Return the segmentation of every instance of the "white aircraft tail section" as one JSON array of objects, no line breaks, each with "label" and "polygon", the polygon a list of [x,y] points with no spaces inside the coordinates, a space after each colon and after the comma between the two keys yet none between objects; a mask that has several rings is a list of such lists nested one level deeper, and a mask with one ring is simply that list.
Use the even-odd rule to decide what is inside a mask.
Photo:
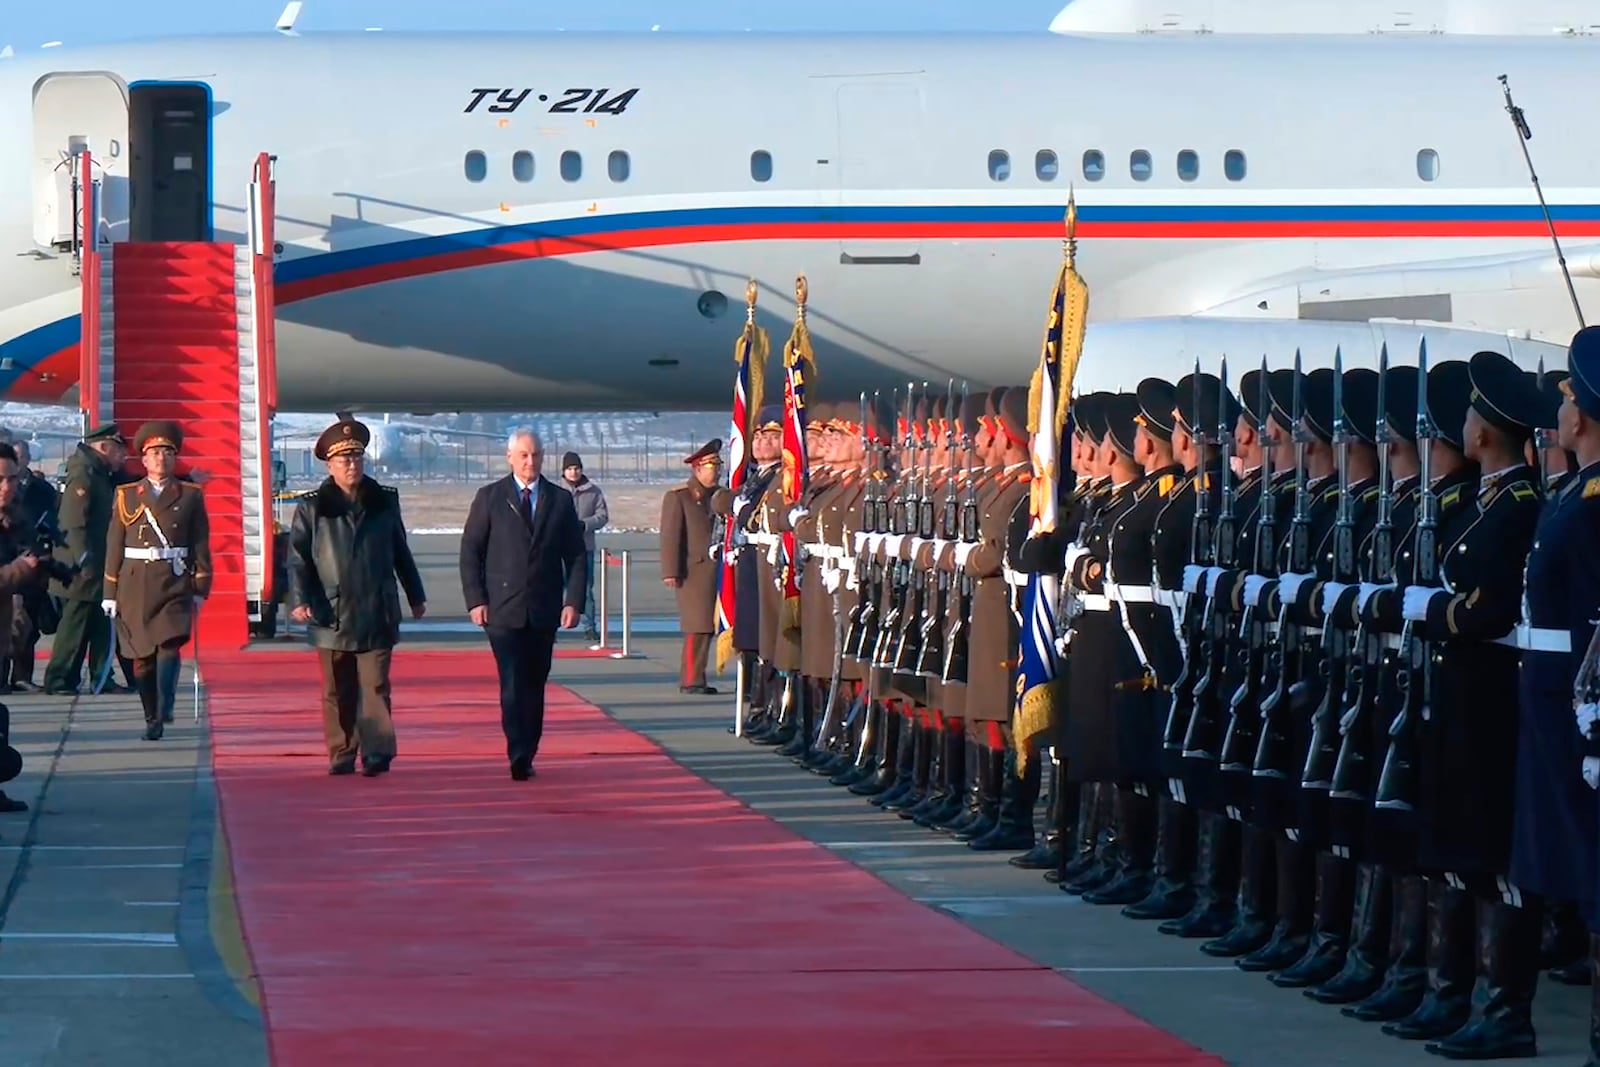
[{"label": "white aircraft tail section", "polygon": [[1270,5],[1254,0],[1072,0],[1051,20],[1050,32],[1060,34],[1250,34],[1273,35],[1428,34],[1488,36],[1538,36],[1600,33],[1600,13],[1589,0],[1529,0],[1511,5],[1501,0],[1339,0],[1284,0]]}]

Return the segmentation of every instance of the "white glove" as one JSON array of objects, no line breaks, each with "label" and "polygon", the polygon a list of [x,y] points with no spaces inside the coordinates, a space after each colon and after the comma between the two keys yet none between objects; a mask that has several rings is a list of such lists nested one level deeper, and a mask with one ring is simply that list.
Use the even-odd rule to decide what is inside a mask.
[{"label": "white glove", "polygon": [[866,546],[871,535],[866,532],[859,531],[855,533],[853,538],[854,552],[859,555]]},{"label": "white glove", "polygon": [[791,529],[798,524],[798,522],[809,514],[808,509],[802,505],[796,505],[790,509],[787,515],[788,522]]},{"label": "white glove", "polygon": [[1427,618],[1429,605],[1434,597],[1446,595],[1443,590],[1422,586],[1410,586],[1405,591],[1402,609],[1403,618],[1410,621],[1425,622]]},{"label": "white glove", "polygon": [[1245,580],[1243,596],[1244,603],[1248,606],[1253,607],[1259,606],[1259,600],[1267,584],[1273,580],[1261,575],[1251,574]]},{"label": "white glove", "polygon": [[825,567],[822,571],[822,580],[825,590],[830,594],[836,592],[840,584],[842,575],[840,571],[835,568],[829,567]]},{"label": "white glove", "polygon": [[1584,757],[1581,769],[1584,781],[1592,789],[1600,788],[1600,758],[1594,757]]},{"label": "white glove", "polygon": [[1586,738],[1590,736],[1594,724],[1600,720],[1600,705],[1590,702],[1586,702],[1575,707],[1575,717],[1580,735]]},{"label": "white glove", "polygon": [[977,543],[964,543],[955,544],[955,565],[957,569],[964,570],[968,560],[975,550],[979,547]]},{"label": "white glove", "polygon": [[1340,596],[1351,586],[1340,583],[1330,582],[1324,585],[1322,593],[1322,610],[1325,615],[1333,615]]},{"label": "white glove", "polygon": [[1089,554],[1089,550],[1081,545],[1073,544],[1067,551],[1064,558],[1064,572],[1069,582],[1077,569],[1078,562]]},{"label": "white glove", "polygon": [[774,540],[768,544],[766,555],[767,561],[771,567],[775,568],[779,565],[781,553],[781,541],[774,537]]},{"label": "white glove", "polygon": [[844,564],[841,569],[845,577],[845,586],[847,590],[854,591],[859,588],[859,584],[856,567],[856,561],[852,558],[844,561]]},{"label": "white glove", "polygon": [[109,617],[115,618],[118,613],[117,606],[117,601],[114,599],[106,599],[101,602],[102,611]]},{"label": "white glove", "polygon": [[1184,566],[1182,580],[1182,589],[1187,592],[1194,593],[1200,592],[1203,579],[1207,568],[1191,564]]},{"label": "white glove", "polygon": [[1312,575],[1291,572],[1279,576],[1279,592],[1280,602],[1285,605],[1295,602],[1299,588],[1307,581],[1312,579]]},{"label": "white glove", "polygon": [[1206,596],[1216,598],[1221,578],[1226,571],[1220,567],[1210,567],[1206,569],[1204,581]]},{"label": "white glove", "polygon": [[886,556],[890,559],[895,559],[899,557],[901,545],[905,539],[905,535],[891,534],[884,537],[884,549]]},{"label": "white glove", "polygon": [[1398,587],[1394,583],[1382,584],[1363,582],[1359,586],[1357,610],[1364,613],[1369,602],[1374,595],[1381,590],[1392,590]]}]

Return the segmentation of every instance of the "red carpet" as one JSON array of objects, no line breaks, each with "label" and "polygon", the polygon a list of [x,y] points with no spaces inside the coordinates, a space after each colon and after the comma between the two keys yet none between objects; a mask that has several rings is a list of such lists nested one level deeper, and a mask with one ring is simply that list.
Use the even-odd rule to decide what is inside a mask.
[{"label": "red carpet", "polygon": [[871,875],[744,807],[674,763],[655,746],[565,690],[554,689],[535,781],[515,784],[507,775],[489,655],[403,651],[395,660],[399,758],[385,779],[328,778],[321,748],[315,661],[239,654],[205,656],[218,787],[246,938],[260,979],[273,1062],[283,1067],[347,1063],[517,1065],[812,1065],[842,1062],[945,1064],[1199,1065],[1217,1061],[945,916],[909,900]]}]

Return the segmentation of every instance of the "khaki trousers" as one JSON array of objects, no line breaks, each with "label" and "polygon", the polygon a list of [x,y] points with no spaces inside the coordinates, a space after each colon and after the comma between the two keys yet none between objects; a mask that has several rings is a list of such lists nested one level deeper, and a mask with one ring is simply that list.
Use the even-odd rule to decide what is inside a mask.
[{"label": "khaki trousers", "polygon": [[390,696],[390,670],[392,649],[353,652],[319,649],[324,685],[323,713],[326,742],[331,766],[353,763],[359,753],[369,762],[391,760],[397,754]]}]

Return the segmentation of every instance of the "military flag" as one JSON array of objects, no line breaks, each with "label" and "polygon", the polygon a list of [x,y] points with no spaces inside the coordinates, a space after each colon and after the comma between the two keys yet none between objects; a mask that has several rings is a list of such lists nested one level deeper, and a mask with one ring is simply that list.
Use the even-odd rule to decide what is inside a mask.
[{"label": "military flag", "polygon": [[[1063,262],[1054,285],[1039,363],[1029,387],[1029,426],[1032,475],[1030,490],[1030,538],[1054,532],[1059,518],[1058,492],[1060,484],[1061,441],[1069,434],[1070,398],[1084,338],[1088,301],[1088,289],[1075,269],[1076,221],[1075,197],[1069,194]],[[1059,593],[1059,581],[1054,575],[1030,574],[1024,591],[1016,704],[1013,710],[1013,730],[1018,753],[1017,768],[1019,776],[1028,768],[1033,740],[1054,730],[1061,699],[1054,613]]]},{"label": "military flag", "polygon": [[[729,488],[737,496],[752,472],[750,441],[754,431],[754,420],[762,405],[766,364],[771,345],[766,331],[757,326],[755,320],[758,287],[752,279],[747,285],[747,322],[735,345],[734,357],[736,365],[729,436],[730,447]],[[736,604],[734,561],[734,538],[736,522],[731,520],[724,524],[717,583],[716,606],[716,673],[723,673],[732,654]]]},{"label": "military flag", "polygon": [[[807,422],[805,391],[807,374],[815,374],[815,359],[805,315],[809,287],[803,275],[796,280],[796,318],[794,327],[784,349],[785,386],[782,439],[781,486],[784,505],[790,509],[802,501],[809,486],[809,469],[805,437]],[[785,630],[798,630],[800,607],[798,544],[792,528],[781,535],[781,585],[784,599],[780,627]]]}]

